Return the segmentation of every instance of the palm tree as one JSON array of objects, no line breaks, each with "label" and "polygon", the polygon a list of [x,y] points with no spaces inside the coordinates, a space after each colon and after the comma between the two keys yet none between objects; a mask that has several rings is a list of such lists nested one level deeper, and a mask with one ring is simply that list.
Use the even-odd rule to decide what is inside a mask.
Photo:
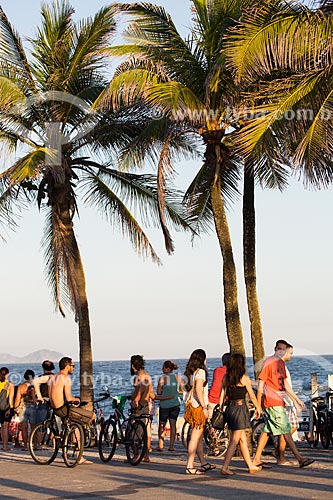
[{"label": "palm tree", "polygon": [[146,3],[118,4],[118,8],[135,18],[124,35],[131,43],[109,49],[112,55],[127,56],[126,60],[117,70],[104,99],[109,98],[114,106],[144,100],[175,124],[184,124],[185,132],[190,136],[200,136],[204,151],[204,163],[187,192],[187,199],[193,221],[207,225],[213,220],[223,259],[223,282],[225,315],[228,340],[231,350],[244,353],[243,336],[239,313],[236,272],[225,204],[237,195],[240,159],[233,154],[224,142],[230,123],[226,113],[238,97],[233,85],[231,73],[225,70],[225,59],[222,52],[223,44],[222,36],[228,26],[239,16],[241,3],[227,0],[200,1],[193,0],[193,27],[189,38],[184,40],[178,32],[171,18],[162,7]]},{"label": "palm tree", "polygon": [[144,99],[175,122],[187,124],[189,132],[200,136],[204,146],[204,164],[188,190],[186,198],[194,220],[205,223],[213,216],[223,258],[223,276],[225,312],[228,337],[232,352],[244,350],[238,310],[237,287],[235,268],[225,209],[226,203],[234,197],[237,187],[239,169],[244,167],[243,212],[244,271],[251,330],[252,349],[256,374],[264,357],[263,338],[256,284],[254,187],[255,181],[266,187],[283,189],[287,181],[287,171],[285,166],[288,162],[286,152],[274,134],[267,135],[267,146],[254,151],[243,165],[243,154],[236,154],[232,139],[234,132],[243,129],[247,124],[246,107],[253,106],[252,92],[259,86],[257,81],[246,82],[247,96],[243,95],[244,86],[234,79],[233,68],[228,68],[227,50],[229,37],[235,26],[235,22],[256,2],[200,1],[193,0],[193,26],[188,39],[182,39],[172,21],[162,7],[142,3],[118,5],[134,19],[125,34],[131,43],[111,50],[113,54],[127,56],[126,63],[119,67],[109,89],[113,105],[138,99]]},{"label": "palm tree", "polygon": [[75,217],[78,211],[78,195],[80,190],[85,201],[100,210],[114,226],[118,225],[123,235],[127,235],[138,254],[149,257],[156,263],[160,261],[135,215],[136,206],[139,210],[143,224],[159,226],[161,215],[178,228],[189,229],[178,200],[180,193],[165,188],[166,196],[162,214],[158,201],[156,178],[151,175],[140,175],[112,168],[112,157],[118,154],[118,148],[132,142],[153,121],[144,107],[121,108],[115,113],[110,109],[106,112],[94,111],[95,104],[107,85],[104,70],[104,60],[99,51],[108,46],[115,29],[114,17],[116,10],[113,6],[103,8],[93,17],[75,24],[72,19],[74,11],[67,1],[56,1],[51,5],[44,4],[42,8],[42,22],[32,43],[32,60],[28,60],[20,39],[11,26],[4,12],[0,10],[0,138],[2,145],[21,155],[0,176],[0,220],[15,228],[17,211],[35,203],[45,214],[45,228],[43,238],[45,253],[47,280],[53,292],[54,301],[61,314],[65,316],[65,306],[71,308],[75,315],[79,332],[81,398],[93,404],[93,374],[90,323],[83,265],[74,229]]},{"label": "palm tree", "polygon": [[[291,157],[294,168],[304,174],[305,182],[317,187],[326,187],[332,180],[332,123],[331,119],[333,107],[332,90],[332,35],[333,15],[331,3],[323,2],[323,6],[315,10],[294,2],[287,3],[276,0],[266,3],[261,9],[247,12],[229,39],[228,56],[239,81],[263,80],[257,96],[260,105],[254,110],[257,114],[245,125],[238,138],[239,150],[249,158],[255,146],[261,150],[270,146],[272,137],[277,138]],[[262,99],[264,95],[265,100],[264,105]]]}]

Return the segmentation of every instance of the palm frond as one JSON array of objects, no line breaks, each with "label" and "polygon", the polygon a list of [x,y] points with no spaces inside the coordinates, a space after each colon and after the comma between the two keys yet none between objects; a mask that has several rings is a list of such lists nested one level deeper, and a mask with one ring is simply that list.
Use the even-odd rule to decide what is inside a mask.
[{"label": "palm frond", "polygon": [[45,269],[48,284],[52,292],[54,303],[64,318],[65,316],[64,304],[69,308],[73,307],[73,298],[78,295],[77,287],[73,279],[75,264],[74,256],[70,246],[68,244],[66,232],[64,230],[61,222],[55,210],[49,209],[46,216],[42,243],[42,248],[44,249]]},{"label": "palm frond", "polygon": [[6,175],[9,180],[10,184],[18,184],[24,180],[29,179],[33,179],[37,177],[41,172],[41,168],[45,165],[46,159],[53,161],[56,157],[56,152],[44,147],[39,148],[35,149],[15,162],[13,166],[8,169],[6,173],[1,174],[1,176]]},{"label": "palm frond", "polygon": [[86,191],[85,201],[91,205],[96,206],[107,219],[113,227],[120,227],[122,234],[127,236],[131,242],[136,252],[143,257],[151,257],[152,261],[161,265],[161,261],[151,245],[147,236],[138,223],[133,215],[128,209],[123,202],[107,184],[102,179],[104,175],[87,175],[82,184],[82,189]]},{"label": "palm frond", "polygon": [[322,77],[322,71],[318,70],[309,73],[303,78],[299,76],[282,81],[280,87],[277,79],[260,91],[267,101],[253,109],[254,118],[249,120],[242,129],[239,134],[235,136],[235,141],[240,153],[247,157],[249,157],[255,147],[260,147],[265,140],[269,141],[269,137],[274,137],[269,133],[267,136],[266,133],[271,126],[276,133],[279,128],[290,111],[293,112],[294,108],[308,95],[312,92]]},{"label": "palm frond", "polygon": [[18,75],[20,74],[28,88],[32,91],[36,91],[35,83],[33,79],[30,67],[20,38],[17,32],[13,28],[0,5],[0,61],[5,62],[8,67],[13,67]]},{"label": "palm frond", "polygon": [[332,18],[324,15],[321,11],[314,12],[300,3],[275,0],[266,3],[260,8],[249,9],[243,13],[240,24],[229,32],[225,46],[225,52],[231,66],[234,70],[238,81],[243,78],[249,81],[273,71],[291,69],[295,71],[313,70],[318,62],[322,63],[331,59],[329,47],[332,43]]},{"label": "palm frond", "polygon": [[116,10],[112,5],[103,8],[93,17],[80,22],[76,30],[76,39],[73,44],[75,46],[73,54],[70,58],[66,75],[64,82],[65,86],[70,90],[75,86],[78,79],[82,80],[82,76],[88,72],[91,74],[93,70],[99,69],[105,66],[105,59],[100,52],[106,45],[115,31],[115,21],[114,17]]}]

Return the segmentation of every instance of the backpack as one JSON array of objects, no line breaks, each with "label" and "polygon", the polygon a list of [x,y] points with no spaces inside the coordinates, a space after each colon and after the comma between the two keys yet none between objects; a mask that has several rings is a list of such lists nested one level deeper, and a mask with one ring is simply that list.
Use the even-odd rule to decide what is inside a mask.
[{"label": "backpack", "polygon": [[5,411],[9,409],[10,405],[9,406],[8,394],[9,382],[7,381],[3,388],[0,392],[0,409],[1,411]]}]

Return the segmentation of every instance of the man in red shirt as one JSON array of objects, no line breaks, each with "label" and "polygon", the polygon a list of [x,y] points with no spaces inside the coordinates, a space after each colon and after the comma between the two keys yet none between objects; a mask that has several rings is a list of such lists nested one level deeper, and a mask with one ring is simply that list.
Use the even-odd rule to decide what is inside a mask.
[{"label": "man in red shirt", "polygon": [[255,456],[252,463],[257,466],[262,465],[261,460],[261,454],[266,445],[268,438],[268,434],[275,436],[283,435],[286,442],[299,463],[300,468],[310,465],[314,460],[304,458],[298,451],[290,433],[290,426],[285,408],[284,397],[286,392],[292,400],[304,408],[304,403],[300,400],[292,390],[286,379],[287,378],[285,364],[282,358],[285,354],[290,344],[284,340],[279,340],[276,342],[274,355],[265,360],[262,370],[259,375],[259,380],[257,398],[260,407],[263,400],[263,409],[265,421],[262,434],[260,436]]},{"label": "man in red shirt", "polygon": [[219,402],[222,384],[222,380],[227,371],[227,366],[230,359],[231,353],[224,353],[222,357],[222,365],[216,368],[213,373],[213,379],[212,384],[209,391],[208,400],[208,418],[211,418],[215,407]]}]

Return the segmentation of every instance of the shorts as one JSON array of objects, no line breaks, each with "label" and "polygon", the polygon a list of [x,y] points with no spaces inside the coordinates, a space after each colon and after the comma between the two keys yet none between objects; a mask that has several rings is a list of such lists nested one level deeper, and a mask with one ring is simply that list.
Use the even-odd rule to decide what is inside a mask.
[{"label": "shorts", "polygon": [[[5,422],[10,422],[14,414],[14,410],[15,409],[11,408],[8,410],[0,410],[0,424],[2,424]],[[9,411],[8,415],[6,415],[7,411]]]},{"label": "shorts", "polygon": [[265,422],[262,431],[275,436],[280,435],[289,434],[291,430],[290,424],[288,421],[287,414],[284,406],[273,406],[275,407],[264,408],[264,418]]},{"label": "shorts", "polygon": [[159,413],[159,422],[160,424],[164,424],[169,420],[167,419],[176,421],[178,417],[180,410],[180,406],[178,405],[173,407],[167,408],[161,408],[160,406]]},{"label": "shorts", "polygon": [[298,429],[299,425],[299,419],[297,415],[297,411],[295,407],[296,406],[285,406],[285,408],[287,415],[288,420],[290,425],[292,429],[294,428]]},{"label": "shorts", "polygon": [[50,415],[50,407],[48,402],[43,402],[45,403],[39,403],[36,407],[36,413],[35,420],[36,424],[39,423],[40,423],[48,419]]},{"label": "shorts", "polygon": [[56,408],[54,408],[54,414],[58,417],[62,419],[68,416],[69,411],[69,407],[65,404],[60,407]]},{"label": "shorts", "polygon": [[141,416],[142,415],[149,415],[150,417],[150,410],[148,402],[143,404],[139,404],[137,408],[133,409],[132,416],[137,417]]},{"label": "shorts", "polygon": [[18,416],[18,420],[20,423],[25,422],[29,422],[31,426],[32,425],[35,425],[36,421],[36,408],[34,404],[24,404]]}]

